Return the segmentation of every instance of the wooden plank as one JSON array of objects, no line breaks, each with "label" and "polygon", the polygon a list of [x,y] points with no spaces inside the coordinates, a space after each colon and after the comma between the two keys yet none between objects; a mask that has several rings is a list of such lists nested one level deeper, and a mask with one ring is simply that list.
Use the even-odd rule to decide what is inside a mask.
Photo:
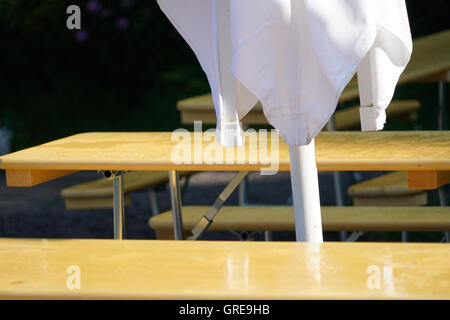
[{"label": "wooden plank", "polygon": [[12,187],[31,187],[63,176],[76,172],[73,170],[40,170],[15,169],[11,170],[6,170],[6,178],[7,186]]},{"label": "wooden plank", "polygon": [[[324,206],[322,210],[323,230],[328,231],[340,231],[344,230],[353,231],[441,231],[450,230],[450,207],[394,207],[378,206],[356,207],[352,206],[346,207],[330,207]],[[224,206],[214,220],[209,229],[219,231],[239,230],[258,231],[266,230],[279,231],[295,231],[293,207],[284,206],[251,206],[247,207],[233,206]],[[182,211],[184,228],[186,236],[200,219],[204,215],[208,212],[209,206],[184,206]],[[173,240],[173,227],[171,210],[149,219],[149,226],[159,232],[172,234]]]},{"label": "wooden plank", "polygon": [[[216,142],[214,132],[194,133],[182,132],[179,140],[172,132],[105,132],[79,134],[0,157],[0,168],[10,170],[137,170],[145,171],[168,170],[191,171],[227,171],[271,169],[285,171],[289,170],[289,149],[276,134],[270,135],[267,141],[254,134],[255,140],[246,139],[245,146],[233,148],[224,148]],[[316,138],[316,152],[318,169],[324,171],[400,171],[450,171],[450,131],[382,131],[380,132],[321,132]]]},{"label": "wooden plank", "polygon": [[402,171],[398,172],[393,172],[389,173],[370,179],[364,181],[353,185],[348,188],[348,192],[350,196],[355,197],[380,197],[384,196],[389,197],[398,196],[413,195],[417,194],[421,192],[420,190],[412,190],[408,189],[408,177],[406,172]]},{"label": "wooden plank", "polygon": [[[325,243],[321,244],[286,242],[160,241],[148,240],[42,240],[0,239],[0,298],[13,299],[178,299],[186,300],[201,299],[422,299],[450,299],[450,252],[447,245],[434,243]],[[378,285],[374,286],[374,268],[382,276]]]},{"label": "wooden plank", "polygon": [[446,184],[450,183],[450,171],[408,171],[408,188],[413,189],[436,189]]},{"label": "wooden plank", "polygon": [[[400,101],[393,101],[389,106],[386,111],[387,121],[391,121],[394,119],[400,119],[408,121],[415,121],[417,118],[417,112],[420,108],[420,103],[415,100],[402,100]],[[336,111],[335,114],[336,130],[345,130],[357,128],[360,128],[360,105],[351,107]]]},{"label": "wooden plank", "polygon": [[421,190],[422,192],[416,194],[400,196],[369,197],[353,197],[353,205],[356,206],[403,206],[401,207],[410,206],[419,206],[426,205],[428,201],[427,194],[426,192]]}]

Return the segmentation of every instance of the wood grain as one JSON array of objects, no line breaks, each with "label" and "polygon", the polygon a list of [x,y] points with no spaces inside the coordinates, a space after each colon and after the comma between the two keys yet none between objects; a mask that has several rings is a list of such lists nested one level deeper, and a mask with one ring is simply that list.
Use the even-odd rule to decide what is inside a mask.
[{"label": "wood grain", "polygon": [[[250,299],[450,299],[450,251],[447,244],[403,243],[327,243],[319,244],[287,242],[159,241],[153,240],[42,240],[0,239],[0,298],[11,299]],[[387,276],[381,278],[379,288],[370,287],[370,276],[374,276],[374,268]],[[80,275],[80,289],[71,289],[66,284],[77,284],[72,276]]]},{"label": "wood grain", "polygon": [[[230,171],[245,170],[256,171],[262,169],[274,168],[284,171],[289,171],[289,155],[288,148],[276,134],[270,135],[268,141],[257,138],[250,143],[248,138],[244,147],[224,148],[217,143],[213,131],[197,134],[184,132],[181,140],[171,140],[172,132],[105,132],[103,133],[85,133],[72,136],[20,151],[0,157],[0,168],[10,170],[136,170],[149,171],[168,170],[191,171]],[[321,132],[316,139],[316,152],[318,169],[324,171],[344,170],[371,171],[450,171],[450,131],[383,131],[379,132]],[[215,150],[222,154],[218,157],[210,150]],[[267,143],[267,152],[261,152]],[[180,154],[180,147],[187,152]],[[227,152],[233,156],[227,160]]]},{"label": "wood grain", "polygon": [[[322,214],[323,230],[328,231],[339,231],[343,230],[354,231],[442,231],[450,230],[450,207],[396,207],[389,206],[339,207],[325,206],[321,208]],[[247,207],[231,206],[224,206],[214,220],[209,230],[237,230],[260,231],[266,230],[279,231],[295,231],[293,207],[287,206],[251,206]],[[208,212],[209,206],[184,206],[182,211],[183,219],[183,228],[189,233],[200,218]],[[149,219],[149,226],[158,231],[168,231],[173,235],[172,211],[167,211]]]}]

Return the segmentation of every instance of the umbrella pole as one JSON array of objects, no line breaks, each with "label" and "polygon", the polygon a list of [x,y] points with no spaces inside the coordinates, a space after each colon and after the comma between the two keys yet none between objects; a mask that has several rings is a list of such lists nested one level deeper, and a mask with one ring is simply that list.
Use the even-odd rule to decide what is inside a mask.
[{"label": "umbrella pole", "polygon": [[315,152],[315,143],[313,138],[309,145],[301,146],[289,146],[290,158],[291,181],[294,211],[296,238],[297,242],[310,242],[323,243],[323,238],[318,179],[318,175]]},{"label": "umbrella pole", "polygon": [[238,90],[238,83],[233,74],[231,69],[232,53],[230,5],[230,1],[215,0],[211,4],[215,6],[216,16],[216,30],[212,30],[215,35],[217,66],[218,81],[220,85],[221,94],[219,96],[219,102],[220,123],[218,123],[218,136],[221,144],[226,147],[239,146],[243,144],[243,133],[237,110],[238,100],[237,92]]}]

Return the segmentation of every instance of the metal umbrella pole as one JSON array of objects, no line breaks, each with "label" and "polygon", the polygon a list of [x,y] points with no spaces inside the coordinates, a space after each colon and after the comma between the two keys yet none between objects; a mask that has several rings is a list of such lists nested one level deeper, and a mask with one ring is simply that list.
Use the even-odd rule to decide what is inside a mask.
[{"label": "metal umbrella pole", "polygon": [[221,115],[221,120],[218,128],[218,134],[221,144],[226,147],[238,146],[243,144],[243,133],[237,110],[237,96],[238,84],[234,77],[231,69],[232,53],[230,10],[230,1],[215,0],[214,4],[216,9],[217,27],[216,33],[217,35],[216,49],[217,63],[221,94],[218,108]]},{"label": "metal umbrella pole", "polygon": [[308,145],[302,146],[289,146],[290,158],[290,165],[292,192],[293,199],[296,240],[299,242],[310,242],[323,243],[323,238],[321,212],[318,179],[318,175],[315,152],[315,144],[314,139]]}]

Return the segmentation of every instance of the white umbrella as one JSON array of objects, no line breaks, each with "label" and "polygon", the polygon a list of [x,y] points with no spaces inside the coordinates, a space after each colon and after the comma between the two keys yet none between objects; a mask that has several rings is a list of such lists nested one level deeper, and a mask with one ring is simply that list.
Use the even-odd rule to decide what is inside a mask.
[{"label": "white umbrella", "polygon": [[224,146],[241,144],[242,138],[239,120],[260,100],[267,119],[279,132],[281,137],[290,147],[292,181],[297,240],[322,242],[320,206],[314,148],[314,138],[326,124],[333,113],[342,90],[358,69],[362,106],[361,113],[363,130],[381,129],[385,119],[384,111],[389,103],[399,76],[409,59],[412,47],[406,8],[404,0],[262,0],[245,1],[239,0],[157,0],[162,9],[195,52],[208,78],[211,88],[217,115],[217,138]]}]

